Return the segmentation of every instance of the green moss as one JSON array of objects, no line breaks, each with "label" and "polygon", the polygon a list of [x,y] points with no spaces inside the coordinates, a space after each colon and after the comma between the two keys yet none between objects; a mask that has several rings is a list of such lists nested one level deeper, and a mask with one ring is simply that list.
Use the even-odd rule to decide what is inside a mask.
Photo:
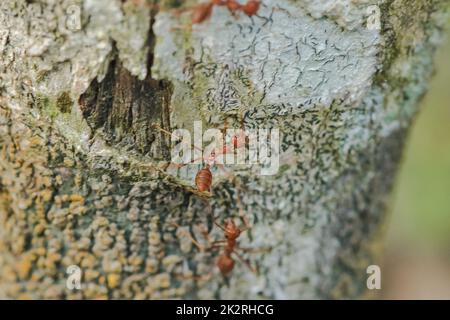
[{"label": "green moss", "polygon": [[167,9],[173,8],[177,8],[181,7],[184,3],[186,1],[180,0],[161,0],[160,3],[161,7]]},{"label": "green moss", "polygon": [[37,94],[35,101],[35,106],[40,110],[46,115],[53,119],[60,115],[66,113],[70,113],[73,103],[72,99],[70,98],[70,94],[67,92],[63,92],[58,95],[56,99],[54,97],[50,97],[42,94]]},{"label": "green moss", "polygon": [[[384,83],[386,79],[392,79],[391,82],[395,82],[402,79],[393,79],[392,75],[388,74],[394,63],[400,59],[406,59],[414,53],[417,48],[417,44],[423,41],[423,38],[427,36],[427,26],[430,19],[430,15],[443,5],[443,1],[429,0],[421,0],[411,1],[409,5],[405,6],[401,0],[391,0],[379,5],[382,13],[381,20],[383,28],[382,33],[385,39],[385,43],[391,44],[383,49],[383,54],[381,57],[382,69],[377,75],[375,79],[376,84]],[[401,87],[404,83],[400,82],[397,87]]]},{"label": "green moss", "polygon": [[65,91],[66,92],[63,92],[59,95],[58,96],[56,101],[56,105],[59,111],[60,111],[63,113],[68,113],[70,112],[73,105],[73,102],[70,96],[69,92]]},{"label": "green moss", "polygon": [[282,176],[286,171],[290,169],[290,165],[288,164],[282,164],[279,169],[278,174],[278,176]]},{"label": "green moss", "polygon": [[35,104],[37,108],[43,112],[43,113],[53,119],[54,118],[59,114],[59,112],[54,101],[50,97],[40,94],[38,94],[35,100]]}]

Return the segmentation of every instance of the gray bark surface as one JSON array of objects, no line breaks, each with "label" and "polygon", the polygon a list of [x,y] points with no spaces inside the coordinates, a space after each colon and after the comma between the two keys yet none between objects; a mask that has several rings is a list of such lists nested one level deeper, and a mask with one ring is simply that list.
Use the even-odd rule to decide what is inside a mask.
[{"label": "gray bark surface", "polygon": [[[188,9],[197,2],[162,1],[156,5],[146,1],[76,0],[29,1],[8,0],[0,2],[0,298],[123,298],[146,299],[173,298],[346,298],[362,296],[366,287],[366,266],[377,264],[378,240],[384,223],[386,203],[401,155],[404,140],[432,72],[432,57],[447,19],[448,0],[381,1],[361,0],[322,1],[263,0],[257,16],[231,15],[225,7],[215,8],[210,19],[192,27]],[[192,182],[200,166],[188,166],[176,174],[163,170],[170,157],[170,140],[151,125],[156,124],[168,130],[192,127],[194,121],[202,121],[204,128],[223,128],[226,122],[239,129],[241,114],[246,128],[279,128],[281,135],[281,168],[275,176],[259,176],[259,168],[246,165],[230,166],[235,182],[215,168],[212,195],[197,192]],[[239,246],[263,250],[243,255],[259,270],[257,275],[237,260],[230,277],[223,277],[214,264],[220,250],[200,251],[185,234],[191,233],[202,243],[201,229],[207,227],[212,239],[223,239],[223,234],[212,222],[210,211],[222,221],[228,217],[239,218],[239,200],[253,227],[239,238]],[[66,267],[77,264],[83,273],[81,290],[68,290]],[[381,29],[373,28],[368,6],[379,4]],[[73,28],[74,8],[80,8],[80,28]]]}]

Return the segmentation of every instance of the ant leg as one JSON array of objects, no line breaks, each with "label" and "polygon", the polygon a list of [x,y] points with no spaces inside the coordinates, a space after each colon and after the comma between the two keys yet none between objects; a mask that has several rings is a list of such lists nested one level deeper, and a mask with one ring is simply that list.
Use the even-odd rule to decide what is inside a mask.
[{"label": "ant leg", "polygon": [[238,259],[248,267],[250,271],[254,273],[256,275],[258,275],[258,273],[257,269],[253,267],[250,263],[250,262],[245,259],[234,250],[233,249],[233,253],[238,257]]},{"label": "ant leg", "polygon": [[221,229],[221,230],[225,232],[225,228],[221,225],[218,223],[217,222],[218,218],[219,220],[219,216],[215,216],[213,215],[212,206],[210,207],[211,209],[209,213],[210,214],[214,225],[215,225]]},{"label": "ant leg", "polygon": [[244,123],[245,115],[243,115],[243,114],[240,110],[239,115],[241,127],[241,129],[245,131],[245,125]]},{"label": "ant leg", "polygon": [[211,245],[216,246],[224,246],[222,245],[227,244],[228,241],[224,239],[222,240],[216,240],[211,243]]},{"label": "ant leg", "polygon": [[170,224],[171,224],[176,227],[176,228],[180,230],[180,231],[184,236],[188,237],[195,246],[201,251],[205,251],[205,247],[198,242],[189,232],[183,229],[179,229],[183,227],[180,226],[180,225],[175,222],[171,222]]},{"label": "ant leg", "polygon": [[181,168],[187,164],[177,164],[172,162],[170,163],[169,163],[167,167],[166,166],[165,170],[169,170],[173,168],[177,170]]},{"label": "ant leg", "polygon": [[176,170],[180,169],[185,166],[191,164],[195,164],[196,161],[203,160],[203,158],[196,158],[187,163],[183,163],[179,164],[175,163],[172,162],[165,166],[163,169],[167,171],[168,170],[170,170],[173,166]]},{"label": "ant leg", "polygon": [[[154,128],[155,128],[161,132],[167,135],[172,136],[173,133],[165,129],[164,129],[159,125],[155,123],[154,122],[151,126]],[[176,135],[174,135],[177,139],[181,139],[182,138]]]},{"label": "ant leg", "polygon": [[214,220],[214,224],[218,227],[223,231],[225,232],[226,231],[224,227],[219,224],[215,221]]},{"label": "ant leg", "polygon": [[[237,128],[235,126],[232,133],[234,133],[231,137],[231,143],[233,147],[233,151],[237,150],[236,151],[244,145],[246,138],[247,135],[245,130],[244,117],[242,114],[242,111],[238,110],[237,112],[238,116],[237,115],[238,120],[237,121],[239,125]],[[236,121],[235,119],[234,124]]]},{"label": "ant leg", "polygon": [[194,162],[201,161],[199,160],[203,161],[204,159],[204,157],[199,157],[201,158],[196,158],[190,161],[188,164],[197,164]]},{"label": "ant leg", "polygon": [[[220,130],[222,134],[222,139],[220,142],[219,147],[214,150],[216,158],[219,156],[220,156],[224,157],[226,155],[227,151],[228,148],[226,143],[227,131],[229,126],[228,121],[228,117],[226,117],[224,121],[224,124],[222,129],[220,129]],[[223,163],[225,159],[223,157],[222,161]]]},{"label": "ant leg", "polygon": [[222,247],[227,244],[227,240],[226,239],[214,240],[211,237],[206,228],[207,227],[203,225],[203,230],[200,230],[201,233],[204,238],[208,243],[208,248],[207,246],[206,250],[211,250],[220,247]]},{"label": "ant leg", "polygon": [[211,250],[215,250],[216,249],[225,247],[228,244],[226,243],[214,243],[207,249]]},{"label": "ant leg", "polygon": [[207,216],[210,216],[211,218],[206,217],[206,221],[203,225],[203,229],[202,233],[205,238],[209,238],[209,234],[214,226],[214,222],[219,218],[214,216],[213,211],[214,211],[213,207],[211,203],[205,199],[201,199],[201,201],[203,201],[206,206],[201,209],[206,212]]},{"label": "ant leg", "polygon": [[240,217],[244,224],[244,226],[245,227],[241,228],[241,233],[246,231],[250,229],[251,227],[247,217],[246,216],[242,214],[241,216],[240,214]]},{"label": "ant leg", "polygon": [[242,252],[249,253],[266,253],[271,252],[272,248],[270,247],[254,248],[240,247],[236,247],[235,250],[238,250]]},{"label": "ant leg", "polygon": [[[172,135],[179,140],[182,140],[182,137],[178,136],[167,130],[166,130],[159,125],[155,123],[154,122],[151,126],[156,129],[167,135],[171,136],[172,138]],[[203,149],[194,145],[192,145],[193,148],[199,150],[197,151],[201,151],[203,154]]]},{"label": "ant leg", "polygon": [[201,228],[200,232],[205,240],[208,242],[209,246],[215,242],[216,241],[212,240],[209,234],[209,232],[206,226],[204,225],[202,225],[202,230]]},{"label": "ant leg", "polygon": [[222,131],[223,135],[224,133],[225,135],[228,128],[228,119],[226,116],[224,123],[224,127]]},{"label": "ant leg", "polygon": [[189,164],[191,164],[196,160],[193,160],[187,163],[183,163],[179,164],[171,162],[164,167],[163,168],[164,170],[169,171],[174,170],[178,170]]}]

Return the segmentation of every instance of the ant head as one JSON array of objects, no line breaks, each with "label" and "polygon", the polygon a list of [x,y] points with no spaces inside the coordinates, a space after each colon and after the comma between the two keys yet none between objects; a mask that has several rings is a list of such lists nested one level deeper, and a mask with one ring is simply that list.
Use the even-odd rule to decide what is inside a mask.
[{"label": "ant head", "polygon": [[231,218],[226,220],[225,220],[224,224],[225,234],[226,238],[235,238],[239,237],[241,231],[240,230],[236,225],[232,219]]},{"label": "ant head", "polygon": [[225,5],[227,1],[225,0],[212,0],[212,2],[214,5],[218,5],[220,6]]}]

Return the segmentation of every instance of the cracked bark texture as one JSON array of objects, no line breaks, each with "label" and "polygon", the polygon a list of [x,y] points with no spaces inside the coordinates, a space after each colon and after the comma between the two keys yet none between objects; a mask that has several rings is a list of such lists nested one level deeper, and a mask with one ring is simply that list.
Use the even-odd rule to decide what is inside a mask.
[{"label": "cracked bark texture", "polygon": [[[384,222],[386,203],[400,158],[403,142],[432,72],[432,58],[447,18],[448,0],[331,1],[262,0],[260,12],[252,18],[239,14],[235,18],[224,8],[215,8],[210,20],[191,27],[188,8],[196,1],[162,1],[156,6],[149,1],[73,0],[30,1],[10,0],[0,2],[0,296],[11,298],[139,298],[349,298],[364,295],[367,265],[376,264],[378,240]],[[242,114],[245,128],[280,128],[282,165],[276,176],[260,176],[258,168],[244,165],[230,167],[242,187],[239,195],[253,227],[238,239],[243,247],[271,248],[271,252],[249,253],[245,255],[260,271],[256,276],[238,262],[230,277],[224,279],[214,266],[218,251],[200,252],[185,235],[186,229],[202,241],[199,228],[206,225],[214,239],[223,236],[212,224],[209,209],[221,219],[238,216],[236,185],[215,170],[212,197],[206,197],[191,187],[198,166],[190,166],[179,172],[165,172],[162,165],[168,160],[168,139],[151,127],[154,122],[167,129],[192,128],[193,121],[202,121],[204,128],[223,128],[225,122],[239,128]],[[82,290],[66,289],[66,267],[77,264],[83,271]],[[367,28],[368,7],[378,3],[381,15],[381,30]],[[81,28],[76,30],[66,27],[74,8],[80,8]],[[200,277],[214,270],[210,279]],[[169,224],[176,219],[181,229]]]}]

